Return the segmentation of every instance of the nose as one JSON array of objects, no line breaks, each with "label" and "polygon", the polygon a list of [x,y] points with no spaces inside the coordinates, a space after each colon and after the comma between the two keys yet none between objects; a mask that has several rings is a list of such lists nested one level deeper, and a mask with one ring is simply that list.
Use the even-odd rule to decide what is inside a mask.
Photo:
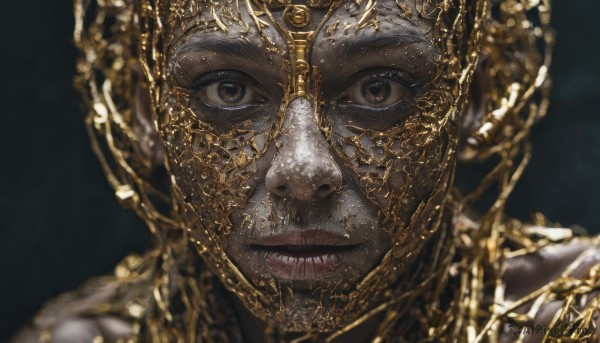
[{"label": "nose", "polygon": [[304,201],[317,201],[326,198],[341,187],[342,179],[341,171],[334,160],[327,142],[316,124],[314,113],[315,109],[312,103],[305,98],[299,97],[289,103],[285,113],[286,117],[280,140],[280,147],[266,175],[266,187],[273,194],[280,197]]}]

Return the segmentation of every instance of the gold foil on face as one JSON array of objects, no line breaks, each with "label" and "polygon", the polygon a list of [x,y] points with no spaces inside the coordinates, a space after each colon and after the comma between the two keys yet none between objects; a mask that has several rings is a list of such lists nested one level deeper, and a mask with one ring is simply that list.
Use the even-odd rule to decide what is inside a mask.
[{"label": "gold foil on face", "polygon": [[[409,175],[418,185],[420,176],[436,178],[435,190],[426,201],[418,205],[407,225],[426,228],[420,237],[405,238],[406,246],[392,248],[346,299],[344,311],[327,323],[331,327],[307,334],[305,341],[330,340],[380,314],[382,319],[373,340],[442,341],[497,341],[503,321],[531,319],[515,314],[516,306],[549,298],[565,300],[552,325],[575,324],[571,340],[591,327],[600,301],[586,298],[586,291],[597,286],[600,273],[595,271],[576,280],[567,274],[538,291],[512,303],[505,299],[501,277],[506,257],[536,251],[553,241],[530,233],[524,225],[504,217],[504,204],[530,158],[528,136],[531,126],[546,113],[550,83],[546,75],[553,43],[549,1],[417,0],[415,10],[398,0],[400,14],[408,19],[423,18],[433,21],[432,37],[439,51],[438,85],[446,85],[418,103],[426,120],[384,132],[347,127],[354,134],[334,137],[324,117],[319,124],[332,146],[346,142],[352,151],[335,150],[360,177],[361,185],[373,199],[389,190],[390,207],[385,209],[391,222],[398,221],[402,201],[413,189],[386,189],[386,184],[402,157],[409,163],[439,164],[427,173]],[[122,263],[115,281],[118,292],[94,311],[129,318],[135,330],[129,341],[158,342],[241,341],[240,327],[223,297],[222,285],[239,297],[254,314],[269,323],[270,309],[282,289],[272,280],[261,287],[246,279],[223,251],[220,240],[230,228],[228,216],[230,209],[242,206],[251,189],[239,189],[253,172],[255,162],[278,132],[278,122],[264,134],[241,126],[219,135],[210,126],[199,123],[189,108],[186,96],[173,89],[167,65],[169,47],[184,35],[202,29],[216,29],[231,33],[230,26],[244,23],[236,12],[240,4],[176,0],[94,1],[75,1],[75,40],[82,54],[77,64],[77,81],[89,110],[86,120],[93,148],[121,202],[136,211],[156,236],[157,246],[134,263]],[[489,99],[480,133],[485,141],[475,158],[484,159],[493,156],[499,161],[473,192],[463,196],[452,184],[457,128],[447,124],[459,121],[468,100],[470,82],[482,55],[486,61]],[[172,150],[168,170],[172,183],[168,192],[153,182],[146,158],[136,147],[140,141],[134,130],[132,67],[138,62],[148,82],[155,126]],[[306,62],[309,33],[291,33],[292,94],[303,96],[309,93],[310,68]],[[203,183],[204,199],[182,192],[172,171],[177,168],[196,174],[198,180],[214,180],[211,184]],[[499,189],[497,199],[480,219],[469,218],[465,210],[493,185]],[[246,2],[258,31],[274,25],[262,7]],[[375,1],[366,3],[360,25],[377,24]],[[202,215],[202,227],[186,227],[185,216]],[[288,1],[269,0],[269,8],[282,8],[292,4]],[[310,0],[307,7],[330,7],[331,1]],[[279,329],[271,326],[265,334],[275,342]],[[382,167],[378,173],[360,169],[359,164]],[[161,202],[169,205],[167,210],[159,210]],[[202,144],[214,148],[193,150]]]}]

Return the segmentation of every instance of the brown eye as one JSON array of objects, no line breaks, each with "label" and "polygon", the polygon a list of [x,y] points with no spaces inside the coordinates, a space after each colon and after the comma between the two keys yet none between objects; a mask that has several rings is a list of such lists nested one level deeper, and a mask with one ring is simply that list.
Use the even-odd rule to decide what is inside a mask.
[{"label": "brown eye", "polygon": [[224,102],[230,104],[234,104],[240,102],[244,98],[246,91],[246,87],[241,84],[233,82],[222,82],[218,84],[217,91],[219,98]]},{"label": "brown eye", "polygon": [[378,104],[384,102],[389,98],[391,89],[389,82],[385,81],[376,81],[368,83],[364,83],[361,89],[361,94],[363,99],[372,104]]},{"label": "brown eye", "polygon": [[208,105],[223,107],[238,107],[247,105],[264,103],[266,100],[254,86],[250,86],[242,82],[227,80],[213,82],[205,86],[201,87],[199,95],[202,101]]},{"label": "brown eye", "polygon": [[410,91],[399,82],[393,80],[382,78],[374,78],[373,75],[360,80],[352,85],[341,98],[341,101],[348,103],[377,108],[388,107],[396,104],[402,101],[409,95]]}]

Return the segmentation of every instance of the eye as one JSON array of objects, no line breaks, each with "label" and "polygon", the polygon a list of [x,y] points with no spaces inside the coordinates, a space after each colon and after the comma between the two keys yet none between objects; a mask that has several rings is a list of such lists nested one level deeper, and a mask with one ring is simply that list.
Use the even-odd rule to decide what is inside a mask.
[{"label": "eye", "polygon": [[228,107],[235,107],[252,103],[253,97],[253,90],[245,85],[240,83],[229,81],[225,81],[221,82],[215,82],[203,88],[200,94],[206,104],[215,106]]},{"label": "eye", "polygon": [[233,71],[220,71],[207,74],[203,76],[194,83],[197,94],[201,101],[207,105],[212,106],[232,108],[264,103],[266,99],[256,85],[255,81],[248,76],[242,73]]},{"label": "eye", "polygon": [[400,102],[406,98],[411,94],[411,90],[401,82],[396,80],[397,74],[395,71],[394,73],[370,75],[355,82],[346,90],[340,99],[342,102],[376,108],[382,108],[391,106]]}]

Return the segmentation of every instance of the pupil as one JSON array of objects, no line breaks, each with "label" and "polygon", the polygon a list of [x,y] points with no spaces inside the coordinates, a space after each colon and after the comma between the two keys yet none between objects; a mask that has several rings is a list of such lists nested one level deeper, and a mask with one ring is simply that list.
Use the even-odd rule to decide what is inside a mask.
[{"label": "pupil", "polygon": [[218,91],[219,96],[224,102],[229,103],[235,103],[240,101],[244,98],[245,92],[245,87],[237,83],[231,82],[223,82],[219,84]]},{"label": "pupil", "polygon": [[377,81],[365,84],[362,89],[362,94],[367,101],[375,104],[380,103],[386,100],[390,93],[390,86],[388,82],[380,81]]}]

